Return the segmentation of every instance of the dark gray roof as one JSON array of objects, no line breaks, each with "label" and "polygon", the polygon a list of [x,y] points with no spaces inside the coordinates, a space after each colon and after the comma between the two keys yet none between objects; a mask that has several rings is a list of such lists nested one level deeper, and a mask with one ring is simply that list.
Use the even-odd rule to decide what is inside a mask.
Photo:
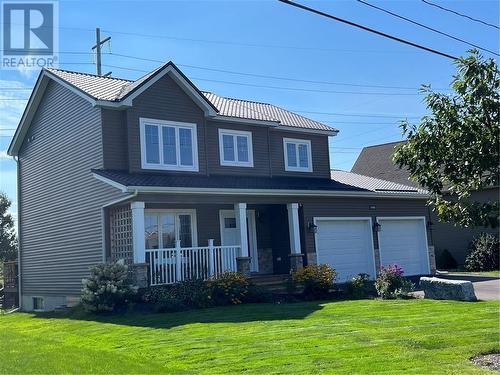
[{"label": "dark gray roof", "polygon": [[413,193],[427,194],[425,190],[406,185],[401,184],[376,178],[362,175],[356,173],[338,170],[331,170],[331,179],[348,185],[376,192]]},{"label": "dark gray roof", "polygon": [[125,99],[126,97],[159,72],[165,67],[170,66],[174,67],[179,73],[183,75],[186,79],[218,113],[219,116],[229,117],[261,121],[274,122],[278,126],[283,126],[333,132],[338,131],[330,126],[302,116],[271,104],[232,98],[222,97],[210,92],[200,92],[189,80],[173,63],[169,62],[134,81],[125,79],[110,77],[104,77],[91,74],[50,68],[46,70],[63,80],[94,99],[103,101],[118,102]]},{"label": "dark gray roof", "polygon": [[409,173],[407,169],[402,169],[393,163],[393,157],[396,146],[403,143],[403,141],[389,143],[365,147],[364,147],[353,166],[351,172],[366,176],[372,177],[416,188],[420,186],[409,178]]},{"label": "dark gray roof", "polygon": [[198,188],[252,189],[287,190],[301,190],[348,191],[368,191],[365,189],[348,185],[337,181],[319,178],[275,177],[233,176],[209,176],[187,175],[171,175],[159,173],[129,173],[125,171],[107,170],[92,170],[93,173],[127,187],[175,187]]}]

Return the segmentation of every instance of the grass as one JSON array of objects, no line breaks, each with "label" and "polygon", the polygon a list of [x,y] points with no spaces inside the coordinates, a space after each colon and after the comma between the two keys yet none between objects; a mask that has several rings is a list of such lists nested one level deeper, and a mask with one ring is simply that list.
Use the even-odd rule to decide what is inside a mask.
[{"label": "grass", "polygon": [[496,301],[471,303],[448,301],[416,300],[362,300],[320,303],[268,304],[240,305],[170,314],[132,314],[120,316],[91,316],[63,313],[41,314],[17,313],[0,316],[0,374],[79,373],[103,373],[114,374],[137,373],[250,373],[254,374],[271,373],[301,374],[320,373],[392,373],[439,374],[454,373],[469,374],[489,372],[469,363],[468,358],[478,353],[499,349],[499,333],[500,303]]}]

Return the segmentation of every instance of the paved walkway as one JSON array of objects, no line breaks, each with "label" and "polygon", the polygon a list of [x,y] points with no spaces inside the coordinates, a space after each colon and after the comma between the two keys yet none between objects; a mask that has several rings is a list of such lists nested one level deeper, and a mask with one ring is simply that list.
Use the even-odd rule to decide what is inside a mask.
[{"label": "paved walkway", "polygon": [[[435,276],[444,279],[461,280],[467,280],[472,282],[476,296],[480,300],[500,300],[500,278],[489,276],[472,275],[454,274],[444,274]],[[423,297],[424,293],[417,286],[417,292],[416,290],[415,295]]]}]

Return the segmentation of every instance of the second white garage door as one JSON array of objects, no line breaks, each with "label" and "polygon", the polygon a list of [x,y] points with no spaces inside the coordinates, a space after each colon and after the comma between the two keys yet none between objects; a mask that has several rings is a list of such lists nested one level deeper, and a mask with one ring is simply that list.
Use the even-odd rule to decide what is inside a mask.
[{"label": "second white garage door", "polygon": [[425,219],[420,217],[394,218],[381,218],[377,219],[381,226],[381,230],[378,234],[381,262],[382,266],[397,264],[403,268],[405,275],[429,274],[429,264],[427,244]]},{"label": "second white garage door", "polygon": [[315,218],[315,223],[317,226],[317,232],[315,236],[317,259],[318,264],[326,263],[333,267],[337,272],[337,281],[342,282],[350,279],[359,273],[367,273],[373,278],[375,274],[374,263],[373,243],[371,227],[371,222],[369,218]]}]

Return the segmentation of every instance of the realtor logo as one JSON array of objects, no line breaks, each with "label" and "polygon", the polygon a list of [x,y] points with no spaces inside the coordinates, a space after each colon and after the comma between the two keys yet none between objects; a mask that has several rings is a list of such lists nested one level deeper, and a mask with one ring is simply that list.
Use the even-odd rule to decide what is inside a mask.
[{"label": "realtor logo", "polygon": [[2,53],[1,68],[8,69],[38,69],[44,67],[51,67],[55,66],[58,60],[57,56],[58,42],[58,25],[57,2],[53,1],[36,1],[26,2],[4,1],[2,4]]}]

